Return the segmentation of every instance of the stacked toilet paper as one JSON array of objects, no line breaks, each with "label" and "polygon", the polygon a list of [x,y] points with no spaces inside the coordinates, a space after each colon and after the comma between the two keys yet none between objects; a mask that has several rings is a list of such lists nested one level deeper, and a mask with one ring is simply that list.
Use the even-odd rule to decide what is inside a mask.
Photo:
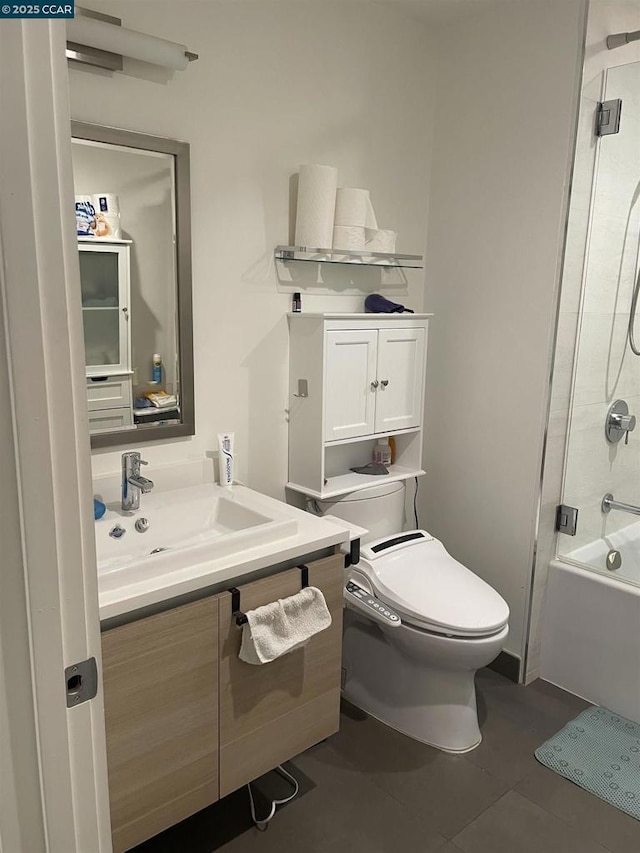
[{"label": "stacked toilet paper", "polygon": [[93,195],[94,205],[96,212],[96,229],[95,236],[104,238],[121,239],[120,214],[120,210],[118,196],[112,193],[98,193]]},{"label": "stacked toilet paper", "polygon": [[79,195],[75,197],[77,236],[117,239],[121,239],[120,214],[118,196],[111,193],[99,193],[91,195]]},{"label": "stacked toilet paper", "polygon": [[95,208],[93,204],[93,197],[90,195],[75,195],[75,204],[77,236],[90,237],[94,235],[95,223]]},{"label": "stacked toilet paper", "polygon": [[299,176],[297,210],[295,236],[295,244],[302,247],[331,249],[337,186],[337,169],[330,166],[313,164],[301,166]]},{"label": "stacked toilet paper", "polygon": [[396,247],[396,240],[397,234],[395,231],[384,229],[377,229],[369,234],[366,243],[366,251],[373,252],[387,253],[394,254]]},{"label": "stacked toilet paper", "polygon": [[333,248],[361,251],[365,249],[366,233],[367,229],[377,229],[377,222],[368,190],[357,188],[339,188],[337,192],[333,236]]},{"label": "stacked toilet paper", "polygon": [[300,167],[295,235],[295,245],[300,247],[390,253],[395,252],[396,232],[379,228],[368,190],[359,188],[337,188],[337,169],[327,165],[311,164]]}]

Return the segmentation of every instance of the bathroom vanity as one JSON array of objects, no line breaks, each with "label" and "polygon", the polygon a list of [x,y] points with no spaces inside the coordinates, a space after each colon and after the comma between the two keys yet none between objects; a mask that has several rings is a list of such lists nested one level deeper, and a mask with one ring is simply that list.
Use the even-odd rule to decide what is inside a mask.
[{"label": "bathroom vanity", "polygon": [[[142,512],[150,521],[150,528],[162,530],[163,510],[189,500],[192,521],[203,500],[239,503],[237,517],[227,505],[216,506],[211,516],[242,519],[249,532],[245,547],[241,528],[211,537],[207,551],[202,551],[202,530],[197,532],[199,543],[175,543],[163,553],[131,556],[140,540],[151,546],[158,541],[132,531],[136,516],[119,519],[127,534],[104,550],[102,540],[119,514],[112,507],[96,525],[101,603],[104,699],[113,845],[115,852],[125,851],[223,797],[337,731],[339,722],[344,556],[337,551],[347,535],[344,529],[241,487],[226,490],[207,485],[142,497]],[[303,647],[261,667],[242,662],[238,655],[242,633],[234,616],[233,587],[239,592],[239,607],[243,612],[296,593],[301,587],[301,563],[309,567],[309,584],[323,590],[333,623]],[[113,550],[122,543],[120,568]],[[225,555],[225,540],[229,538],[236,544]],[[258,507],[266,520],[256,523]],[[180,528],[179,510],[173,510]]]}]

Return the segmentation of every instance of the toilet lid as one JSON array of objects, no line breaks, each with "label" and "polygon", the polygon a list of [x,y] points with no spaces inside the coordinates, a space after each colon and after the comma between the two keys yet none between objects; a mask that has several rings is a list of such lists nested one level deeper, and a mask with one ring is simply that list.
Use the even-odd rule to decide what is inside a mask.
[{"label": "toilet lid", "polygon": [[500,631],[508,623],[509,609],[503,598],[488,584],[448,554],[442,543],[423,531],[412,531],[417,535],[406,534],[390,539],[369,543],[362,551],[362,558],[358,567],[366,572],[378,596],[389,603],[407,622],[431,631],[462,636],[486,636]]}]

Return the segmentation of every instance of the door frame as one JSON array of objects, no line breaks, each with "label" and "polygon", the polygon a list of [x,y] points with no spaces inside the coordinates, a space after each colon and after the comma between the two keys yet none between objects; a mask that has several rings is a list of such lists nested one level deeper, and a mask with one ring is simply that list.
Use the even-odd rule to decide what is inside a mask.
[{"label": "door frame", "polygon": [[[81,853],[108,853],[111,849],[102,690],[96,558],[93,530],[91,467],[84,375],[84,351],[75,224],[64,22],[11,20],[0,23],[0,380],[4,380],[6,412],[0,418],[2,572],[0,579],[0,746],[3,762],[0,803],[0,849]],[[65,667],[91,657],[98,663],[98,693],[95,699],[67,709]]]}]

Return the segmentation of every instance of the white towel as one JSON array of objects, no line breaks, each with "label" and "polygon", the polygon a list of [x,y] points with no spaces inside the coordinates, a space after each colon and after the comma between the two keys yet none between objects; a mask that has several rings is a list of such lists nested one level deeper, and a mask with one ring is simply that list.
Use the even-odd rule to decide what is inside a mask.
[{"label": "white towel", "polygon": [[257,608],[246,613],[248,622],[243,626],[242,642],[239,657],[245,662],[256,665],[268,663],[306,644],[313,636],[329,627],[332,621],[323,593],[316,587],[306,587],[297,594]]}]

